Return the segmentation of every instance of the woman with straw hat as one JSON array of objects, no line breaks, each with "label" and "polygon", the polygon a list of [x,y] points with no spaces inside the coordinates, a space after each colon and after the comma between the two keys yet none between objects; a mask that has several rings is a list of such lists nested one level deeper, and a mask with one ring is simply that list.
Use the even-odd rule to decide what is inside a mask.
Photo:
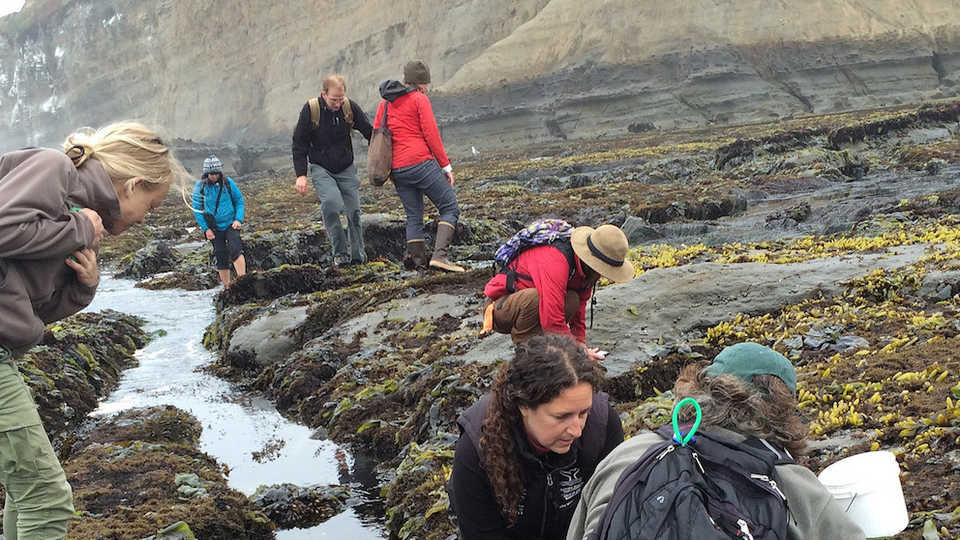
[{"label": "woman with straw hat", "polygon": [[[488,299],[485,316],[494,331],[511,334],[515,344],[545,332],[570,336],[582,345],[586,343],[585,312],[596,282],[601,276],[615,282],[626,282],[634,277],[634,268],[626,257],[629,247],[625,234],[617,226],[606,224],[595,229],[591,227],[576,227],[566,239],[539,245],[533,245],[521,250],[485,286],[484,293]],[[597,349],[589,349],[590,357],[596,360],[603,358]]]}]

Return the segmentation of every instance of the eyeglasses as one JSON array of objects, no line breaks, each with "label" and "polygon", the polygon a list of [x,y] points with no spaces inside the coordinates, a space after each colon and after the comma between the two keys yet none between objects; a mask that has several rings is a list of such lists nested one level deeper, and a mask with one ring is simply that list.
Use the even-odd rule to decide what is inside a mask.
[{"label": "eyeglasses", "polygon": [[341,104],[347,99],[343,96],[335,98],[325,94],[324,97],[330,102],[334,104]]}]

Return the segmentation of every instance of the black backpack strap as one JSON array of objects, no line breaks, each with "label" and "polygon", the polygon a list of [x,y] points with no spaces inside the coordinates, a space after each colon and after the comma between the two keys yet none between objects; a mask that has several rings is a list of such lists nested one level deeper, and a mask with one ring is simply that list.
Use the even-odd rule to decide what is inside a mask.
[{"label": "black backpack strap", "polygon": [[594,396],[593,402],[581,438],[582,463],[586,464],[594,470],[600,460],[600,456],[606,443],[607,427],[609,420],[609,396],[603,392],[597,392]]},{"label": "black backpack strap", "polygon": [[550,246],[559,250],[564,256],[567,262],[569,270],[568,277],[568,282],[576,272],[576,266],[575,255],[569,239],[563,239],[551,243],[531,245],[524,248],[516,253],[510,261],[501,267],[497,273],[506,275],[506,287],[508,294],[516,291],[516,282],[517,278],[532,281],[532,277],[528,275],[518,273],[515,268],[508,266],[517,260],[520,254],[535,247]]},{"label": "black backpack strap", "polygon": [[549,244],[559,250],[564,256],[567,262],[569,270],[568,277],[568,281],[575,275],[577,267],[576,265],[575,256],[572,245],[569,239],[566,239]]},{"label": "black backpack strap", "polygon": [[[650,446],[640,458],[623,470],[616,483],[609,501],[604,511],[599,524],[586,538],[590,540],[606,539],[608,536],[616,509],[631,495],[631,491],[638,485],[644,482],[647,476],[647,470],[655,462],[657,458],[665,449],[673,444],[671,434],[666,440]],[[661,429],[656,432],[662,436]]]},{"label": "black backpack strap", "polygon": [[509,294],[517,291],[516,284],[516,280],[519,278],[532,281],[532,277],[527,275],[518,273],[515,269],[507,267],[502,273],[506,275],[506,288]]},{"label": "black backpack strap", "polygon": [[236,202],[233,193],[233,189],[229,186],[236,186],[235,182],[229,177],[225,177],[225,182],[229,185],[226,187],[230,188],[228,191],[234,211],[234,219],[236,219]]},{"label": "black backpack strap", "polygon": [[223,189],[223,180],[221,180],[220,185],[220,189],[218,190],[218,194],[215,202],[215,206],[214,215],[218,212],[219,204]]},{"label": "black backpack strap", "polygon": [[746,439],[743,444],[752,448],[771,453],[775,455],[775,465],[782,465],[795,463],[793,456],[784,448],[774,443],[768,441],[764,439],[751,436]]}]

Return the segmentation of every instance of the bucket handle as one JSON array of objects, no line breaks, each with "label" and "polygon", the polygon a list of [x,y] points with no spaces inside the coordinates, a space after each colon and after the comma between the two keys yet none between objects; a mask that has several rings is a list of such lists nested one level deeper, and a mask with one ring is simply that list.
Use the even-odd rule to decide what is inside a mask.
[{"label": "bucket handle", "polygon": [[831,492],[831,494],[835,500],[838,498],[844,498],[851,497],[850,501],[849,501],[844,510],[844,513],[848,513],[850,508],[851,508],[859,494],[858,492],[853,492],[835,493]]}]

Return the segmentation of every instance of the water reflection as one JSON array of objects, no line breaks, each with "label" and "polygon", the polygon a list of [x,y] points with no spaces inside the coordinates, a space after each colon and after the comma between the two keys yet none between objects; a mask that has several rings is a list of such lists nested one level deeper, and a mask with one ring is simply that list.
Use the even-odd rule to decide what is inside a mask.
[{"label": "water reflection", "polygon": [[[134,281],[104,277],[94,302],[86,311],[96,311],[108,308],[146,318],[145,330],[149,332],[165,331],[136,354],[140,365],[124,372],[118,387],[93,414],[108,414],[134,407],[170,404],[193,414],[204,425],[199,447],[229,467],[229,486],[249,495],[260,485],[289,482],[299,485],[340,483],[360,476],[370,479],[369,464],[363,463],[358,471],[352,455],[345,455],[348,474],[341,479],[336,455],[339,448],[333,442],[310,439],[311,431],[282,417],[269,401],[243,393],[230,383],[201,372],[197,368],[211,361],[213,356],[202,345],[203,330],[215,316],[211,301],[214,291],[153,291],[134,288]],[[278,539],[324,538],[379,539],[386,536],[380,524],[364,522],[352,508],[315,528],[278,531]]]}]

